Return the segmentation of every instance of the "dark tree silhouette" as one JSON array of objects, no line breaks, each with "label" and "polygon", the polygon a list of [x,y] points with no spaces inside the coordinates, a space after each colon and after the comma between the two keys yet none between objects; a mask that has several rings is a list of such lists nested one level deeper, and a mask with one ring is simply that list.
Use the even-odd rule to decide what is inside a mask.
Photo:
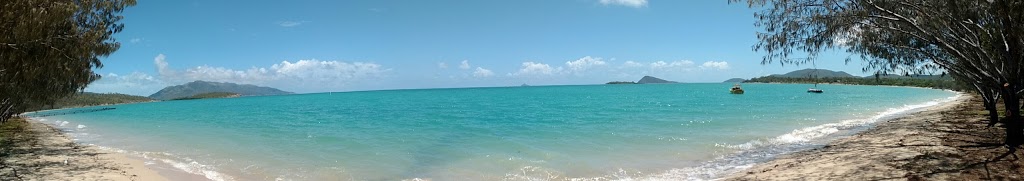
[{"label": "dark tree silhouette", "polygon": [[121,31],[124,25],[118,22],[123,18],[120,14],[124,9],[135,4],[136,0],[4,0],[0,5],[0,122],[5,121],[12,116],[24,111],[31,103],[51,103],[58,99],[69,96],[83,89],[86,85],[99,78],[91,69],[103,67],[99,57],[108,56],[120,47],[112,35]]},{"label": "dark tree silhouette", "polygon": [[[761,63],[768,64],[775,62],[800,64],[810,62],[822,51],[832,49],[843,49],[859,55],[866,64],[863,71],[874,71],[881,74],[938,71],[947,72],[957,80],[969,84],[981,95],[992,119],[998,118],[994,103],[1001,97],[1005,102],[1007,116],[1002,122],[1006,128],[1005,144],[1013,151],[1024,142],[1024,136],[1019,103],[1024,86],[1021,77],[1021,64],[1024,60],[1024,24],[1024,2],[1012,0],[966,1],[888,0],[745,0],[748,6],[763,9],[754,15],[759,19],[756,25],[764,29],[756,34],[761,41],[754,46],[755,50],[767,52]],[[744,0],[731,0],[730,2],[740,2]]]}]

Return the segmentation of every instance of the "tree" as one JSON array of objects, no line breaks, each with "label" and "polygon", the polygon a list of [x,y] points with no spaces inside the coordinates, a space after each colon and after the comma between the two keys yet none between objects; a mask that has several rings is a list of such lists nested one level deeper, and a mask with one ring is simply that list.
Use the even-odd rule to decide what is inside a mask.
[{"label": "tree", "polygon": [[0,6],[0,122],[6,121],[10,117],[25,110],[28,105],[35,103],[48,103],[70,95],[85,88],[89,83],[100,78],[91,69],[103,67],[99,57],[108,56],[119,48],[119,43],[111,36],[123,30],[123,24],[118,23],[123,18],[120,14],[125,8],[136,4],[136,0],[4,0]]},{"label": "tree", "polygon": [[[995,101],[1002,96],[1008,116],[1002,121],[1006,128],[1005,144],[1013,151],[1024,142],[1024,129],[1021,122],[1020,103],[1022,89],[1021,64],[1024,60],[1024,25],[1024,2],[1011,0],[967,1],[885,0],[746,0],[748,6],[764,8],[754,15],[759,19],[756,25],[765,29],[757,34],[760,41],[753,49],[768,52],[761,63],[805,63],[813,60],[820,51],[837,48],[844,48],[849,52],[859,54],[866,63],[864,70],[882,73],[895,72],[918,72],[939,70],[947,72],[956,79],[972,85],[981,95],[992,119],[998,119],[995,109]],[[799,52],[808,54],[806,58],[790,58]]]}]

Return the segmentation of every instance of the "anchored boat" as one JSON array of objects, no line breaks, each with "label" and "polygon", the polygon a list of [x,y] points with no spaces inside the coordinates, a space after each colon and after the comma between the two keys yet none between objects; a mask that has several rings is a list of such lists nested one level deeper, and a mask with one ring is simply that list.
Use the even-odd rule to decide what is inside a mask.
[{"label": "anchored boat", "polygon": [[730,89],[730,93],[733,94],[744,94],[744,90],[741,88],[739,84],[736,84]]}]

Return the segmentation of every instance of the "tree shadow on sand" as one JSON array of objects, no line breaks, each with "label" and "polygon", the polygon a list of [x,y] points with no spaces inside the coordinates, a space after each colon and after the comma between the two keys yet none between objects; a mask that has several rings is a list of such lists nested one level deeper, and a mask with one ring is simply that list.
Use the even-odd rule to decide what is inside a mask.
[{"label": "tree shadow on sand", "polygon": [[67,140],[62,140],[51,138],[43,138],[49,136],[60,136],[58,130],[44,130],[46,129],[55,129],[51,127],[35,127],[23,120],[11,120],[0,127],[0,180],[59,180],[63,178],[73,178],[85,180],[105,180],[95,174],[85,174],[99,171],[106,172],[113,172],[124,175],[128,174],[117,164],[106,161],[102,161],[105,154],[94,149],[88,149]]}]

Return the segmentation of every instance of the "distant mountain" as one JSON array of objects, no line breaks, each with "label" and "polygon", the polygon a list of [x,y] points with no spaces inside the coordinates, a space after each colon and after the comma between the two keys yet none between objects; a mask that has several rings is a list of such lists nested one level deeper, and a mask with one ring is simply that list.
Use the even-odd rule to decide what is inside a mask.
[{"label": "distant mountain", "polygon": [[722,83],[739,83],[745,81],[746,81],[746,79],[740,78],[734,78],[726,80]]},{"label": "distant mountain", "polygon": [[818,78],[831,77],[856,77],[852,75],[843,71],[834,71],[823,69],[805,69],[799,70],[794,71],[784,74],[780,75],[776,74],[771,76],[783,77],[796,78],[805,78],[814,77]]},{"label": "distant mountain", "polygon": [[674,81],[669,81],[662,79],[650,76],[645,76],[635,83],[640,84],[647,84],[666,83],[679,83]]},{"label": "distant mountain", "polygon": [[167,87],[149,96],[151,98],[161,100],[168,100],[178,98],[183,98],[205,93],[218,92],[225,92],[236,93],[242,96],[254,96],[273,95],[292,94],[292,92],[283,91],[274,88],[243,84],[200,81],[195,81],[181,85]]},{"label": "distant mountain", "polygon": [[242,95],[241,94],[229,92],[211,92],[207,93],[202,93],[187,97],[175,98],[171,100],[186,100],[199,99],[220,98],[226,98],[239,97]]}]

